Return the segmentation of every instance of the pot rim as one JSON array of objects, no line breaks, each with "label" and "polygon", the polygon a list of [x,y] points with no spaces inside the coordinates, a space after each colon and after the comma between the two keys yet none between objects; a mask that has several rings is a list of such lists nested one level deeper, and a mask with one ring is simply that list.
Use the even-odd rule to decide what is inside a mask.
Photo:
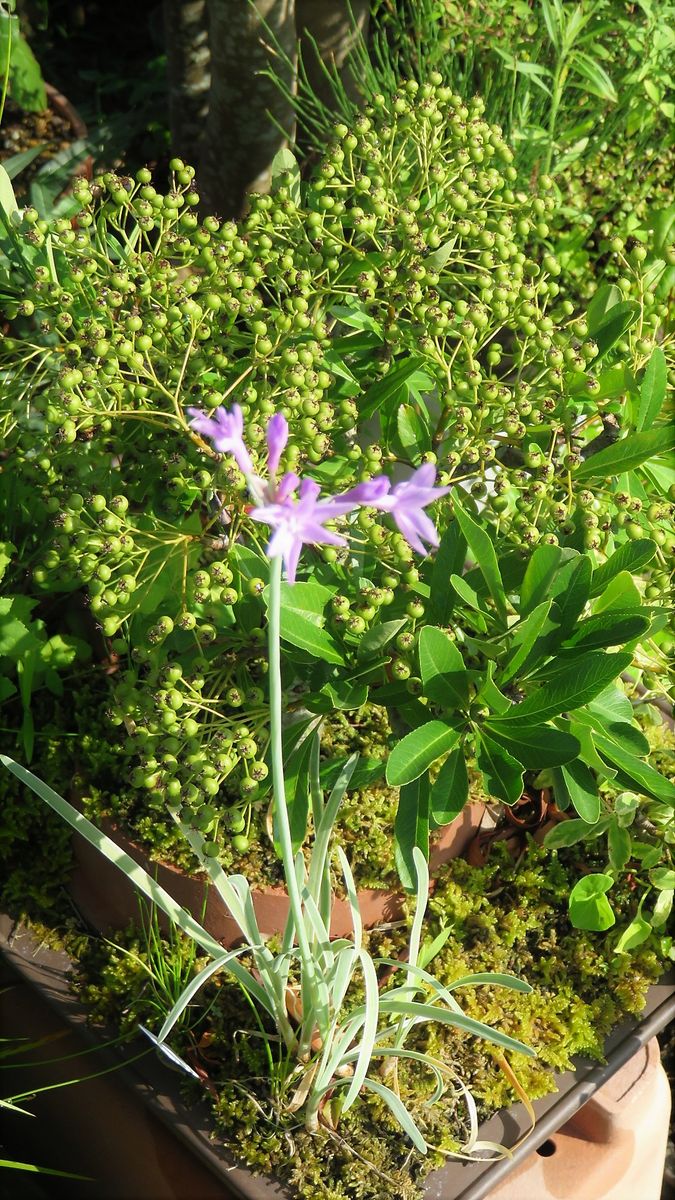
[{"label": "pot rim", "polygon": [[[578,1057],[576,1070],[555,1076],[559,1091],[534,1102],[538,1125],[514,1150],[512,1158],[494,1161],[450,1162],[428,1176],[421,1193],[423,1200],[484,1200],[488,1193],[574,1115],[632,1056],[675,1017],[675,971],[671,971],[649,989],[642,1019],[626,1018],[609,1036],[605,1045],[606,1061],[603,1065]],[[210,1113],[202,1101],[188,1108],[180,1098],[177,1086],[171,1087],[171,1073],[156,1059],[126,1062],[147,1044],[135,1039],[119,1048],[100,1051],[119,1063],[121,1075],[141,1100],[240,1200],[290,1200],[289,1194],[274,1178],[255,1176],[245,1167],[232,1166],[214,1150],[209,1135]],[[71,992],[67,980],[74,963],[64,952],[43,948],[27,928],[6,913],[0,913],[0,954],[88,1044],[100,1044],[100,1032],[88,1026],[86,1008]],[[523,1105],[519,1103],[494,1115],[481,1127],[480,1136],[493,1140],[515,1142],[531,1124]]]}]

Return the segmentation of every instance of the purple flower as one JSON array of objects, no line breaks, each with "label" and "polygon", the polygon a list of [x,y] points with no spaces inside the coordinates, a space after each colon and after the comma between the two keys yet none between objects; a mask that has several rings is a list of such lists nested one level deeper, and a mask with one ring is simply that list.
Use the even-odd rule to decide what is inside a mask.
[{"label": "purple flower", "polygon": [[216,451],[222,454],[231,453],[243,474],[248,476],[254,474],[253,464],[243,438],[243,414],[239,405],[234,404],[230,413],[222,407],[216,408],[210,417],[197,408],[188,408],[187,411],[191,417],[190,426],[204,437],[211,440]]},{"label": "purple flower", "polygon": [[271,477],[276,475],[280,460],[287,443],[289,434],[288,423],[282,413],[275,413],[270,419],[267,426],[266,437],[268,448],[268,472]]},{"label": "purple flower", "polygon": [[347,544],[346,539],[324,528],[326,522],[343,515],[354,507],[354,503],[344,498],[323,501],[319,501],[320,486],[308,477],[300,482],[297,502],[293,497],[298,478],[290,473],[282,478],[271,502],[254,508],[250,514],[253,519],[271,526],[273,530],[266,552],[269,558],[282,556],[288,581],[294,584],[299,558],[303,545],[325,544],[343,546]]},{"label": "purple flower", "polygon": [[389,480],[384,476],[359,484],[342,498],[373,507],[391,513],[399,530],[414,550],[421,554],[427,554],[424,540],[434,547],[440,543],[435,526],[423,510],[427,506],[450,491],[450,487],[435,488],[436,469],[433,464],[427,463],[417,469],[409,479],[392,487]]}]

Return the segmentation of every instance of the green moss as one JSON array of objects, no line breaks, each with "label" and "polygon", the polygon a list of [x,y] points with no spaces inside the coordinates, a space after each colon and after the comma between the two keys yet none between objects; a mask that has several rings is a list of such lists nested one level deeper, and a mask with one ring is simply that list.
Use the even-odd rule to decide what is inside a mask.
[{"label": "green moss", "polygon": [[[535,1061],[513,1053],[508,1059],[522,1086],[534,1100],[556,1088],[555,1073],[571,1068],[576,1054],[602,1059],[605,1036],[625,1014],[640,1012],[649,986],[663,970],[656,940],[646,943],[633,957],[614,958],[611,939],[572,929],[567,919],[567,895],[579,868],[572,853],[552,854],[531,843],[520,864],[513,864],[504,846],[497,844],[482,869],[455,859],[440,871],[431,903],[425,935],[430,941],[442,926],[451,925],[453,931],[429,968],[445,984],[477,971],[504,971],[526,979],[534,989],[529,995],[486,986],[464,988],[456,994],[466,1013],[523,1040],[538,1052]],[[234,984],[225,976],[216,978],[200,992],[200,1018],[190,1016],[172,1035],[172,1045],[208,1077],[216,1127],[226,1156],[263,1173],[277,1175],[299,1200],[417,1200],[424,1175],[461,1144],[466,1134],[463,1102],[450,1090],[434,1108],[425,1107],[432,1085],[415,1064],[400,1065],[401,1094],[435,1150],[426,1160],[413,1153],[380,1099],[367,1095],[342,1119],[337,1132],[311,1136],[282,1107],[270,1075],[260,1024]],[[120,947],[97,941],[82,958],[79,987],[93,1015],[131,1031],[139,1021],[157,1028],[173,996],[202,963],[182,934],[162,942],[129,929],[119,937]],[[482,1117],[514,1101],[514,1093],[492,1047],[446,1026],[420,1027],[409,1045],[428,1051],[458,1073],[474,1094]],[[408,930],[393,928],[370,933],[372,954],[402,957]],[[637,904],[632,891],[619,889],[615,900],[621,919],[629,920]],[[274,1040],[270,1044],[278,1081],[284,1073]],[[203,1090],[187,1084],[190,1098],[203,1097]]]}]

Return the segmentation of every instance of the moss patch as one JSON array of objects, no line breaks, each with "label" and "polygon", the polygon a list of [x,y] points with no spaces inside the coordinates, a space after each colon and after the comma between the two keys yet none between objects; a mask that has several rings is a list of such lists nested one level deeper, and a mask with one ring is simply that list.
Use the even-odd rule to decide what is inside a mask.
[{"label": "moss patch", "polygon": [[[431,940],[444,924],[453,930],[430,969],[446,984],[469,972],[493,970],[516,974],[533,985],[531,996],[486,986],[461,988],[456,994],[465,1012],[525,1041],[538,1052],[536,1061],[512,1054],[509,1063],[533,1099],[556,1089],[554,1072],[570,1068],[576,1053],[601,1059],[604,1037],[625,1014],[641,1012],[648,987],[664,970],[657,941],[644,944],[634,956],[615,959],[610,938],[571,929],[566,914],[566,898],[579,869],[571,851],[557,856],[531,844],[520,865],[513,864],[503,846],[496,846],[487,865],[479,870],[458,859],[443,868],[431,903],[426,936]],[[283,1111],[278,1088],[272,1087],[261,1027],[235,985],[222,976],[202,990],[200,1012],[176,1028],[171,1045],[207,1075],[213,1098],[214,1122],[226,1156],[267,1174],[276,1174],[299,1200],[383,1200],[394,1195],[409,1200],[419,1196],[419,1183],[465,1136],[464,1102],[450,1090],[434,1108],[424,1107],[433,1086],[415,1066],[400,1069],[401,1092],[432,1145],[440,1148],[425,1160],[413,1152],[383,1105],[374,1097],[363,1098],[341,1121],[335,1138],[326,1132],[313,1137]],[[82,960],[79,987],[94,1016],[134,1029],[139,1021],[158,1029],[163,1013],[200,962],[181,934],[162,944],[127,931],[119,936],[120,947],[95,942]],[[474,1093],[482,1116],[514,1101],[513,1091],[489,1045],[441,1025],[422,1027],[409,1045],[429,1051],[457,1072]],[[406,950],[406,928],[371,933],[371,952],[398,958]],[[635,909],[634,895],[627,888],[614,899],[625,921]],[[284,1073],[274,1042],[269,1043],[278,1084]],[[165,956],[158,987],[158,957]],[[191,1097],[205,1094],[187,1085]]]}]

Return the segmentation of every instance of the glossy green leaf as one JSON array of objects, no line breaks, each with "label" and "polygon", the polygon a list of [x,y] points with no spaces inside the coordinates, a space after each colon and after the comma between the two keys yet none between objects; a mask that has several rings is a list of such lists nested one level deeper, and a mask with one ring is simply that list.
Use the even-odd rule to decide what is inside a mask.
[{"label": "glossy green leaf", "polygon": [[671,890],[675,889],[675,869],[666,867],[655,868],[650,871],[649,878],[654,887],[660,890]]},{"label": "glossy green leaf", "polygon": [[387,783],[391,786],[401,786],[416,780],[434,762],[453,747],[459,739],[459,733],[440,720],[432,720],[413,730],[395,745],[387,764],[386,775]]},{"label": "glossy green leaf", "polygon": [[650,936],[652,932],[652,927],[650,923],[639,914],[630,923],[622,933],[618,939],[615,948],[617,953],[627,953],[645,942]]},{"label": "glossy green leaf", "polygon": [[433,626],[423,626],[419,636],[418,647],[420,670],[424,695],[429,699],[450,708],[462,708],[468,704],[469,696],[469,681],[463,658],[454,641],[442,630]]},{"label": "glossy green leaf", "polygon": [[569,910],[571,922],[574,928],[592,931],[604,931],[613,926],[616,919],[606,895],[615,881],[609,874],[593,873],[585,876],[577,882],[569,896]]},{"label": "glossy green leaf", "polygon": [[637,320],[640,314],[640,305],[634,301],[621,301],[607,310],[595,325],[592,335],[598,347],[598,359],[602,358]]},{"label": "glossy green leaf", "polygon": [[597,714],[610,723],[617,722],[631,722],[633,718],[633,707],[630,700],[621,687],[611,685],[605,689],[589,703],[588,707],[591,712]]},{"label": "glossy green leaf", "polygon": [[476,628],[483,632],[487,632],[487,627],[485,611],[481,601],[474,589],[470,586],[462,576],[453,574],[450,579],[450,584],[459,598],[472,609],[475,615],[472,615],[472,619]]},{"label": "glossy green leaf", "polygon": [[599,832],[599,825],[591,825],[579,818],[571,818],[559,822],[545,834],[544,845],[550,850],[566,848],[578,844],[583,841],[594,837]]},{"label": "glossy green leaf", "polygon": [[596,732],[594,736],[594,742],[599,753],[617,769],[617,781],[623,786],[634,788],[644,795],[650,796],[670,806],[675,808],[675,786],[646,762],[635,755],[628,752],[611,739]]},{"label": "glossy green leaf", "polygon": [[493,543],[488,533],[469,516],[460,503],[457,490],[453,494],[455,515],[468,546],[485,580],[488,590],[503,621],[506,621],[506,602],[503,584]]},{"label": "glossy green leaf", "polygon": [[559,572],[556,584],[565,581],[561,591],[555,591],[555,617],[563,635],[567,635],[571,632],[589,600],[591,587],[592,567],[589,558],[585,555],[580,557],[570,566]]},{"label": "glossy green leaf", "polygon": [[588,824],[593,825],[598,821],[600,814],[600,799],[594,776],[585,764],[578,759],[561,767],[560,771],[565,788],[573,806],[580,818]]},{"label": "glossy green leaf", "polygon": [[281,639],[329,663],[342,665],[344,660],[332,636],[323,628],[324,618],[324,609],[332,594],[330,590],[316,583],[297,583],[293,585],[282,583],[281,594]]},{"label": "glossy green leaf", "polygon": [[328,663],[342,665],[344,660],[333,638],[329,633],[301,614],[296,612],[282,609],[280,634],[282,640]]},{"label": "glossy green leaf", "polygon": [[448,756],[432,786],[430,802],[431,818],[436,827],[446,825],[456,818],[465,806],[469,793],[469,783],[463,746],[457,746]]},{"label": "glossy green leaf", "polygon": [[596,597],[603,593],[608,583],[621,572],[626,571],[634,574],[653,558],[657,548],[655,543],[649,539],[638,539],[640,540],[626,542],[603,564],[593,572],[591,587],[591,597]]},{"label": "glossy green leaf", "polygon": [[366,421],[388,401],[396,395],[402,387],[419,369],[422,365],[422,359],[411,357],[398,366],[392,368],[383,378],[379,379],[368,388],[359,406],[360,411],[359,418],[361,422]]},{"label": "glossy green leaf", "polygon": [[660,346],[655,346],[646,368],[640,388],[640,400],[636,424],[637,431],[649,430],[660,413],[666,395],[667,383],[667,363],[665,355]]},{"label": "glossy green leaf", "polygon": [[642,604],[642,596],[634,581],[633,576],[627,571],[620,571],[608,584],[593,606],[594,613],[604,612],[608,610],[619,609],[639,608]]},{"label": "glossy green leaf", "polygon": [[654,457],[667,453],[675,447],[675,426],[669,425],[631,434],[588,457],[576,471],[575,478],[579,483],[597,478],[608,479],[632,470]]},{"label": "glossy green leaf", "polygon": [[539,725],[554,717],[582,706],[597,695],[632,663],[632,655],[624,652],[609,654],[591,651],[585,654],[569,666],[568,670],[562,671],[541,686],[523,702],[513,706],[509,712],[493,720],[493,726],[505,729],[508,724]]},{"label": "glossy green leaf", "polygon": [[610,865],[615,871],[620,872],[629,860],[631,856],[632,841],[629,831],[614,818],[610,823],[608,830],[608,856]]},{"label": "glossy green leaf", "polygon": [[551,586],[560,565],[562,551],[559,546],[543,544],[536,548],[528,564],[521,588],[520,599],[520,614],[523,618],[548,598]]},{"label": "glossy green leaf", "polygon": [[405,618],[382,622],[373,626],[362,635],[357,650],[357,660],[365,660],[378,657],[382,651],[407,623]]},{"label": "glossy green leaf", "polygon": [[562,643],[562,647],[589,650],[597,650],[619,645],[624,645],[645,633],[651,625],[650,616],[631,609],[625,610],[611,609],[607,611],[593,615],[580,622],[573,633]]},{"label": "glossy green leaf", "polygon": [[429,450],[431,446],[430,433],[421,418],[413,406],[409,404],[404,404],[399,406],[396,418],[396,426],[399,444],[405,456],[413,463],[418,461],[421,454]]},{"label": "glossy green leaf", "polygon": [[415,867],[413,851],[415,847],[419,848],[427,861],[429,854],[429,816],[430,786],[427,772],[400,788],[398,807],[394,823],[395,859],[400,880],[405,890],[414,891],[417,885],[417,872]]},{"label": "glossy green leaf", "polygon": [[622,291],[614,284],[600,286],[588,305],[587,318],[589,336],[595,338],[602,325],[607,319],[611,310],[622,302]]},{"label": "glossy green leaf", "polygon": [[508,805],[513,805],[522,796],[524,766],[497,741],[481,730],[477,739],[476,762],[482,774],[485,789],[488,794],[495,797]]},{"label": "glossy green leaf", "polygon": [[431,575],[431,583],[429,619],[440,624],[448,624],[455,601],[455,594],[450,582],[452,575],[460,575],[465,563],[467,545],[457,522],[453,521],[442,535],[438,549],[434,557]]},{"label": "glossy green leaf", "polygon": [[550,725],[533,726],[499,725],[487,720],[485,727],[491,737],[501,745],[529,770],[540,770],[568,763],[577,757],[581,748],[577,738]]},{"label": "glossy green leaf", "polygon": [[[545,626],[552,606],[550,598],[530,612],[527,618],[512,628],[512,649],[500,674],[500,681],[503,686],[513,678],[528,659]],[[534,654],[532,658],[532,665],[536,664],[540,656]]]},{"label": "glossy green leaf", "polygon": [[667,922],[673,907],[674,890],[665,890],[660,892],[654,905],[652,919],[652,924],[655,928],[659,928]]}]

